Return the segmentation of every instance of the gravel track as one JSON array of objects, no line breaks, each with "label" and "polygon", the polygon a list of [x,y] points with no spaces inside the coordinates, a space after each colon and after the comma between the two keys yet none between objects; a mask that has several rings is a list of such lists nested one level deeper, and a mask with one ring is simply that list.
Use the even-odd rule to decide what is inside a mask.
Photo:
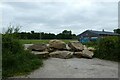
[{"label": "gravel track", "polygon": [[50,58],[48,59],[43,61],[44,65],[38,69],[32,72],[31,74],[23,76],[18,76],[14,78],[118,78],[118,63],[116,62],[103,60],[95,58],[91,59],[78,58],[64,59],[54,58]]}]

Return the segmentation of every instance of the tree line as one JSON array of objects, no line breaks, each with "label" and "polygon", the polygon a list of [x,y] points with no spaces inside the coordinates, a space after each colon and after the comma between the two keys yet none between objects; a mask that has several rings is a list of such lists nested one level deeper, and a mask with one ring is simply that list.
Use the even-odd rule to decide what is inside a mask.
[{"label": "tree line", "polygon": [[76,34],[72,34],[72,31],[64,30],[65,31],[61,31],[63,32],[56,35],[53,33],[37,32],[33,31],[29,32],[19,32],[18,35],[19,39],[77,39],[77,35]]},{"label": "tree line", "polygon": [[[70,31],[66,30],[63,30],[61,33],[57,34],[52,33],[38,32],[33,31],[29,32],[18,32],[21,26],[17,26],[15,29],[15,32],[11,34],[15,34],[16,35],[17,34],[17,37],[20,39],[78,39],[77,35],[76,34],[72,34],[72,33],[71,29]],[[120,34],[120,28],[112,30],[115,32],[113,33],[117,33]],[[9,30],[9,31],[13,31],[11,30],[15,28],[14,27],[13,25],[11,25],[9,26],[10,29]],[[11,27],[13,27],[14,28],[10,28]],[[16,32],[17,32],[18,33],[16,33]]]}]

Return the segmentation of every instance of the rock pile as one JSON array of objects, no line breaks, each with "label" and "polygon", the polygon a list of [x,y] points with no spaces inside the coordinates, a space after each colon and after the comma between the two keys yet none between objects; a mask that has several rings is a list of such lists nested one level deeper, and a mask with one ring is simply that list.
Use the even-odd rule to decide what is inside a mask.
[{"label": "rock pile", "polygon": [[52,57],[66,59],[74,57],[82,58],[80,57],[88,58],[92,58],[93,54],[94,55],[93,51],[95,50],[94,48],[90,47],[87,48],[86,46],[81,44],[81,43],[76,41],[74,42],[70,42],[67,44],[64,42],[60,40],[51,40],[50,39],[49,44],[34,44],[28,47],[27,49],[31,50],[32,52],[33,53],[41,57],[48,58],[48,57]]}]

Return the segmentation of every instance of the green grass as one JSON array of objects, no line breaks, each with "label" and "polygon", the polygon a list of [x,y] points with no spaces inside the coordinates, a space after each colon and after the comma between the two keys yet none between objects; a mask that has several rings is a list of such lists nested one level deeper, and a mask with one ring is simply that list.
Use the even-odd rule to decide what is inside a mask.
[{"label": "green grass", "polygon": [[49,43],[49,40],[21,40],[19,41],[23,44],[32,44],[45,43]]},{"label": "green grass", "polygon": [[[25,44],[32,44],[45,43],[45,44],[49,43],[50,40],[20,40],[20,43]],[[64,41],[66,43],[67,43],[71,41],[78,41],[76,40],[61,40]]]}]

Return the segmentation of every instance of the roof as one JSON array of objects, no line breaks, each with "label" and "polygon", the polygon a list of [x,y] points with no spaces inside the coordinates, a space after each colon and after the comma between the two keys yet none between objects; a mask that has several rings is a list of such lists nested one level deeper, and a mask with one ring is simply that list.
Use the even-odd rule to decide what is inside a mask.
[{"label": "roof", "polygon": [[114,36],[119,35],[120,37],[120,34],[115,33],[113,32],[101,31],[89,30],[85,30],[95,34],[100,35],[114,35],[112,36],[116,35]]},{"label": "roof", "polygon": [[116,36],[120,36],[120,34],[115,33],[113,32],[101,31],[89,30],[84,31],[83,33],[79,34],[79,36],[85,32],[89,32],[97,35],[107,35]]}]

